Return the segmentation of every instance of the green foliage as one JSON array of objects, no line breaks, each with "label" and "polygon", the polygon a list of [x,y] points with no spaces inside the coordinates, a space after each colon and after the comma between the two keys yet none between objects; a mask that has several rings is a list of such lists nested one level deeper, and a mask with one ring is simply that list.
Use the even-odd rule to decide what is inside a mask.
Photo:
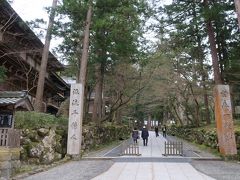
[{"label": "green foliage", "polygon": [[[195,128],[188,126],[172,126],[168,128],[168,133],[175,136],[182,138],[192,143],[197,143],[195,144],[199,145],[206,150],[206,148],[215,154],[219,155],[218,148],[218,142],[217,137],[216,126],[215,124],[211,124],[211,125]],[[235,123],[234,129],[236,140],[238,152],[238,155],[234,157],[236,159],[237,157],[239,161],[240,155],[240,125],[239,123]],[[224,157],[227,158],[229,157]]]},{"label": "green foliage", "polygon": [[26,21],[26,23],[34,32],[38,37],[39,38],[44,38],[44,34],[46,30],[43,26],[46,26],[47,22],[42,19],[37,19],[30,21]]},{"label": "green foliage", "polygon": [[163,115],[164,111],[164,106],[160,105],[159,105],[155,107],[154,110],[153,114],[155,119],[162,121],[163,119],[163,117],[164,113]]},{"label": "green foliage", "polygon": [[[210,96],[212,80],[208,77],[211,77],[211,66],[209,60],[209,43],[205,43],[208,39],[206,31],[206,20],[211,20],[216,39],[218,55],[222,78],[226,83],[230,83],[238,86],[240,80],[238,72],[239,72],[239,50],[240,34],[237,33],[238,29],[235,15],[234,1],[226,1],[220,0],[212,1],[208,1],[208,7],[204,6],[203,2],[199,0],[193,1],[186,1],[176,0],[170,4],[158,9],[158,16],[155,17],[159,21],[158,30],[161,43],[158,52],[163,52],[169,59],[177,76],[169,75],[168,79],[172,88],[167,95],[171,100],[170,108],[168,108],[174,112],[175,119],[179,119],[178,112],[180,106],[190,124],[201,124],[200,119],[208,120],[209,115],[201,110],[202,104],[208,105],[203,97]],[[234,87],[234,92],[238,95],[239,88]],[[214,104],[210,97],[208,106]],[[203,115],[207,117],[199,117]]]},{"label": "green foliage", "polygon": [[[116,63],[126,62],[136,62],[139,58],[140,42],[143,32],[143,25],[149,13],[147,3],[142,0],[138,1],[133,0],[127,1],[97,0],[99,1],[93,1],[93,12],[91,26],[89,59],[90,61],[89,66],[88,77],[92,77],[91,72],[93,75],[94,68],[90,68],[96,63],[103,63],[104,69],[109,71]],[[88,1],[80,0],[81,1],[71,0],[64,0],[58,9],[58,19],[56,23],[55,34],[58,36],[63,37],[64,40],[57,50],[63,54],[63,59],[67,61],[69,65],[69,69],[71,69],[72,75],[76,75],[81,55],[82,42],[86,16],[88,8]],[[63,17],[67,17],[67,21]]]},{"label": "green foliage", "polygon": [[52,115],[44,113],[32,112],[26,112],[20,111],[15,113],[15,128],[22,129],[28,129],[26,128],[35,129],[44,127],[45,128],[49,128],[53,126],[63,126],[67,127],[68,120],[66,118],[62,117],[56,117]]}]

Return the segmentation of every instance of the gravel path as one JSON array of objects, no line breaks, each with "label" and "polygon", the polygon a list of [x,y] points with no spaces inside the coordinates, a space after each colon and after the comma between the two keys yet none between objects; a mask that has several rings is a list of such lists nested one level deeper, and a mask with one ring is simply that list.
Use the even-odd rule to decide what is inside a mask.
[{"label": "gravel path", "polygon": [[44,172],[39,173],[28,177],[23,179],[30,180],[89,180],[106,171],[113,165],[113,161],[109,160],[94,160],[96,161],[88,160],[83,160],[79,161],[72,161],[61,165]]}]

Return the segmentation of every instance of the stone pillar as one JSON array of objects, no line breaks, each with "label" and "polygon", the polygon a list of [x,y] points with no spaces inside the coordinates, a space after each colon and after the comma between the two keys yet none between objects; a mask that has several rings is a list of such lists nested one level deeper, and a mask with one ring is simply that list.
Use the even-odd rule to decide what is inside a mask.
[{"label": "stone pillar", "polygon": [[72,84],[71,87],[70,103],[69,112],[68,132],[67,149],[67,154],[72,155],[80,155],[81,153],[82,132],[82,128],[83,110],[83,101],[84,89],[82,86],[82,84]]},{"label": "stone pillar", "polygon": [[0,147],[0,178],[10,179],[10,177],[16,170],[16,169],[20,167],[20,148],[12,148]]},{"label": "stone pillar", "polygon": [[232,113],[232,109],[230,95],[229,86],[227,85],[216,85],[214,89],[215,107],[215,117],[217,125],[218,145],[219,145],[220,153],[224,155],[236,155],[237,153],[236,142],[235,138],[233,122]]},{"label": "stone pillar", "polygon": [[20,154],[21,148],[9,148],[9,150],[11,154],[11,174],[14,174],[18,168],[20,168],[21,163],[20,162]]},{"label": "stone pillar", "polygon": [[10,179],[11,171],[11,153],[8,148],[0,147],[0,177],[3,178]]}]

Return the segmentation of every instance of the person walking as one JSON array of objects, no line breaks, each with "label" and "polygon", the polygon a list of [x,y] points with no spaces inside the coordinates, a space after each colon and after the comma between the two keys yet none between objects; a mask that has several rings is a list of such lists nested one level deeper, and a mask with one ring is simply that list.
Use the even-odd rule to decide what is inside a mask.
[{"label": "person walking", "polygon": [[146,146],[147,146],[149,134],[148,129],[147,131],[146,126],[143,126],[143,127],[142,131],[141,136],[143,140],[143,145]]},{"label": "person walking", "polygon": [[164,135],[162,136],[166,138],[166,125],[164,125],[162,129],[163,134]]},{"label": "person walking", "polygon": [[157,126],[155,128],[155,132],[157,138],[159,135],[159,131]]},{"label": "person walking", "polygon": [[133,131],[132,132],[132,136],[134,143],[137,143],[137,139],[139,138],[139,133],[136,127],[135,127]]}]

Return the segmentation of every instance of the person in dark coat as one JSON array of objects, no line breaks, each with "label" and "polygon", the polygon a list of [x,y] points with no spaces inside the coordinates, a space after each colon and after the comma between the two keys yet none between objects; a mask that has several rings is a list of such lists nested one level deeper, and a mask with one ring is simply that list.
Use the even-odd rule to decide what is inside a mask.
[{"label": "person in dark coat", "polygon": [[166,126],[165,124],[162,129],[163,135],[163,137],[167,138],[166,137],[166,129],[167,131]]},{"label": "person in dark coat", "polygon": [[134,128],[134,130],[132,132],[132,136],[134,143],[137,143],[137,139],[139,138],[139,133],[137,129],[138,128]]},{"label": "person in dark coat", "polygon": [[155,128],[155,132],[157,138],[159,135],[159,131],[157,126]]},{"label": "person in dark coat", "polygon": [[145,126],[144,125],[142,131],[141,136],[143,140],[143,145],[146,146],[147,146],[148,141],[149,133]]}]

